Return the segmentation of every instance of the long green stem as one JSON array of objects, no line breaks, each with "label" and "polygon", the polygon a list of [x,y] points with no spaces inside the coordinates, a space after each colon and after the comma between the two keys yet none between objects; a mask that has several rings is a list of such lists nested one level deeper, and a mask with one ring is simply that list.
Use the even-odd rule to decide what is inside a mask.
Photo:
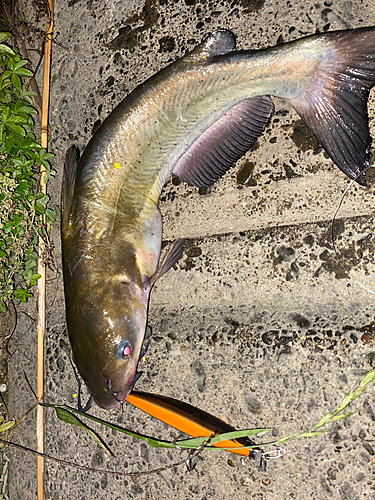
[{"label": "long green stem", "polygon": [[[221,434],[212,437],[207,444],[207,437],[195,438],[180,440],[174,442],[170,442],[146,436],[123,428],[119,426],[102,420],[94,416],[65,405],[59,405],[40,403],[43,407],[54,408],[57,414],[58,418],[68,423],[82,427],[92,435],[96,441],[108,451],[108,450],[102,439],[91,429],[84,424],[81,420],[74,416],[74,414],[80,415],[81,417],[103,425],[117,431],[147,442],[150,447],[174,448],[185,449],[196,449],[200,447],[204,449],[221,449],[213,445],[225,440],[257,435],[270,430],[265,428],[234,431],[229,433]],[[250,446],[243,447],[248,449],[255,448],[262,448],[272,446],[278,446],[298,439],[316,436],[330,431],[322,428],[354,414],[358,411],[343,414],[342,411],[351,403],[362,395],[365,390],[375,379],[375,368],[368,372],[355,388],[347,393],[339,405],[335,410],[329,412],[325,415],[309,430],[293,433],[275,441],[265,442]],[[225,445],[225,449],[231,449],[231,448]]]}]

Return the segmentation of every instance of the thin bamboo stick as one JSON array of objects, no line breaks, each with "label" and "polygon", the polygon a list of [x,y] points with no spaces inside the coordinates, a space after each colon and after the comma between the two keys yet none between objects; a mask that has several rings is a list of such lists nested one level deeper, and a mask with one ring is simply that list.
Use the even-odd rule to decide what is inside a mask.
[{"label": "thin bamboo stick", "polygon": [[[46,281],[46,269],[43,261],[45,250],[45,245],[43,239],[39,238],[39,249],[38,272],[42,277],[38,280],[37,321],[37,395],[38,401],[43,401],[44,393],[44,345],[45,323],[45,303]],[[44,52],[43,81],[42,113],[41,116],[41,144],[43,148],[47,148],[48,134],[49,82],[50,84],[50,69],[52,38],[54,7],[54,0],[48,0],[48,11]],[[37,452],[44,453],[44,422],[43,407],[37,405],[37,427],[36,431],[37,447]],[[37,455],[37,496],[38,500],[44,500],[44,456]],[[42,193],[46,194],[46,185],[44,181],[44,174],[45,170],[42,165],[40,169],[41,177],[40,184]]]}]

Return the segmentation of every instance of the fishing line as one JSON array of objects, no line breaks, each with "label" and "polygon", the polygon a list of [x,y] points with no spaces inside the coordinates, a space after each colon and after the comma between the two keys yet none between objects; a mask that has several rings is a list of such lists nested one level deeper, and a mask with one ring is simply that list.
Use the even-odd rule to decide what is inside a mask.
[{"label": "fishing line", "polygon": [[78,388],[77,389],[77,400],[78,410],[84,413],[86,413],[95,403],[92,396],[91,394],[90,396],[85,406],[86,407],[82,407],[81,400],[81,382],[78,375],[74,365],[69,355],[68,354],[68,358],[72,367],[77,384]]},{"label": "fishing line", "polygon": [[[334,232],[334,223],[336,220],[337,215],[340,209],[344,199],[350,189],[354,183],[362,173],[362,171],[356,178],[351,180],[348,185],[345,189],[343,194],[336,208],[332,219],[331,226],[331,237],[333,249],[336,255],[339,265],[350,277],[350,272],[342,262],[336,246]],[[365,290],[374,295],[375,295],[375,291],[370,289],[358,281],[351,277],[350,280],[357,284]],[[368,168],[368,165],[364,171]]]},{"label": "fishing line", "polygon": [[[77,386],[77,402],[78,410],[84,412],[82,413],[86,413],[95,403],[91,394],[87,402],[85,406],[86,407],[82,407],[81,398],[81,389],[82,385],[76,369],[72,360],[70,351],[63,345],[61,347],[65,352],[72,368],[76,380]],[[66,328],[65,328],[61,334],[65,334],[66,330]]]},{"label": "fishing line", "polygon": [[26,373],[24,369],[22,374],[24,381],[30,392],[35,400],[35,401],[39,401],[38,400],[37,396],[29,381]]},{"label": "fishing line", "polygon": [[[37,451],[14,442],[3,439],[0,440],[4,445],[9,445],[20,449],[38,456],[40,456],[52,461],[80,469],[85,471],[103,474],[119,476],[124,477],[134,477],[143,476],[160,473],[186,463],[186,459],[185,458],[173,464],[154,469],[143,471],[128,472],[118,471],[113,471],[101,469],[98,469],[82,465],[74,462],[70,462],[66,460],[62,459],[43,453]],[[204,450],[200,450],[199,453],[202,451]]]},{"label": "fishing line", "polygon": [[12,300],[8,302],[8,312],[10,312],[9,309],[9,303],[12,307],[13,311],[13,318],[14,324],[11,331],[2,337],[1,335],[0,337],[1,345],[0,350],[4,349],[10,357],[12,354],[9,350],[9,343],[17,327],[18,318],[17,313],[17,311]]},{"label": "fishing line", "polygon": [[153,332],[152,327],[149,325],[147,325],[146,329],[146,333],[149,332],[149,337],[145,346],[142,352],[139,357],[139,361],[144,357],[147,352],[148,349],[151,341],[151,339]]}]

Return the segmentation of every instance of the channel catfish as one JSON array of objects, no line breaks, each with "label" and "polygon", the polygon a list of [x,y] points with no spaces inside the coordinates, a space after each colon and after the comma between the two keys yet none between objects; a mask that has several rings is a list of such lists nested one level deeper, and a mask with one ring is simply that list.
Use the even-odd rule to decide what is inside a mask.
[{"label": "channel catfish", "polygon": [[234,52],[235,40],[231,31],[216,30],[194,50],[153,76],[124,99],[105,120],[90,141],[79,160],[75,147],[67,151],[64,176],[62,235],[67,324],[75,361],[94,402],[102,408],[110,409],[124,403],[138,376],[137,367],[146,328],[149,293],[152,286],[181,256],[181,242],[174,243],[162,263],[158,265],[161,248],[162,223],[158,203],[162,188],[172,173],[193,186],[209,186],[221,177],[254,143],[263,132],[274,110],[270,95],[284,98],[294,107],[336,165],[347,175],[362,185],[366,184],[365,170],[368,165],[370,139],[367,116],[367,101],[370,88],[375,84],[375,27],[313,35],[265,50]]}]

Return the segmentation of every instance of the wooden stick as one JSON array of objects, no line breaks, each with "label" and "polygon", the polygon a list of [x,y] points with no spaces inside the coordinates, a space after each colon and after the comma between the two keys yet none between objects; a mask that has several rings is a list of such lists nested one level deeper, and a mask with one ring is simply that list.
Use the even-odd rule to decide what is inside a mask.
[{"label": "wooden stick", "polygon": [[[45,322],[45,303],[46,281],[46,270],[44,262],[45,244],[43,239],[39,237],[39,249],[38,272],[42,277],[38,280],[37,321],[37,395],[38,401],[43,401],[44,393],[44,344]],[[54,8],[54,0],[48,0],[48,9],[46,33],[44,52],[43,83],[42,111],[41,120],[41,146],[47,150],[48,136],[48,119],[49,97],[50,71],[52,36]],[[38,405],[37,410],[37,427],[36,431],[37,451],[42,454],[44,453],[44,422],[43,407]],[[41,455],[37,455],[37,496],[38,500],[44,500],[44,457]],[[41,165],[40,170],[41,176],[40,180],[41,192],[46,194],[46,185],[44,181],[44,175],[45,169]],[[46,223],[44,215],[42,223]]]}]

